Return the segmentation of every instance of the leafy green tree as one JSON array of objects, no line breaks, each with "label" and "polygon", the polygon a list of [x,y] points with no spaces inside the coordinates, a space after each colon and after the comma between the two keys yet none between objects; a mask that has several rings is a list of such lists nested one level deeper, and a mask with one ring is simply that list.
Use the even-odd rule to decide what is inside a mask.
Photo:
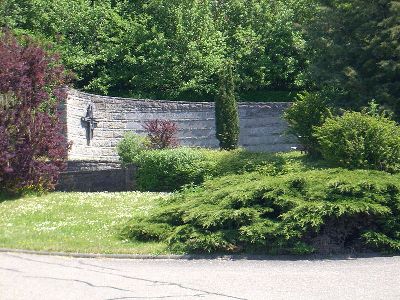
[{"label": "leafy green tree", "polygon": [[304,38],[304,26],[313,15],[316,8],[313,0],[286,1],[244,0],[234,0],[232,1],[215,1],[218,29],[226,35],[228,57],[233,60],[239,77],[238,86],[240,90],[276,89],[280,90],[300,89],[305,87],[304,74],[308,61],[306,42]]},{"label": "leafy green tree", "polygon": [[232,150],[238,148],[239,132],[239,116],[237,103],[235,95],[234,81],[233,77],[232,66],[228,65],[220,74],[219,83],[219,91],[216,97],[215,102],[216,137],[219,141],[220,148],[226,150]]},{"label": "leafy green tree", "polygon": [[304,26],[313,14],[315,0],[232,0],[228,1],[202,0],[95,0],[1,0],[0,5],[0,27],[8,27],[18,33],[27,33],[54,45],[54,50],[62,54],[64,64],[77,75],[75,86],[86,91],[114,95],[192,100],[212,99],[218,91],[218,71],[226,60],[233,61],[237,76],[236,81],[238,91],[246,92],[268,90],[288,90],[305,88],[305,72],[308,62]]},{"label": "leafy green tree", "polygon": [[325,92],[337,105],[358,109],[374,99],[380,104],[394,111],[398,119],[400,118],[400,1],[394,0],[368,1],[360,0],[320,0],[321,4],[317,18],[311,24],[309,33],[315,53],[311,69],[311,76],[317,87]]}]

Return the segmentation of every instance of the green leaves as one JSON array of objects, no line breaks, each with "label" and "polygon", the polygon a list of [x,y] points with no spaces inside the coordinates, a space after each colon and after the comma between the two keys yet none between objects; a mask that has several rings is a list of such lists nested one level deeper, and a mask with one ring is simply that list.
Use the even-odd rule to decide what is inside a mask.
[{"label": "green leaves", "polygon": [[305,151],[309,153],[310,155],[315,156],[319,154],[318,149],[318,142],[315,136],[313,135],[315,126],[319,126],[323,124],[326,118],[331,115],[331,113],[326,100],[318,93],[306,93],[300,95],[291,107],[286,110],[284,117],[288,123],[289,127],[289,132],[297,137]]},{"label": "green leaves", "polygon": [[0,4],[0,26],[6,26],[16,31],[22,31],[53,43],[56,51],[61,52],[65,65],[77,74],[76,87],[103,94],[188,100],[212,100],[218,89],[217,74],[228,59],[233,61],[239,91],[245,92],[272,89],[290,90],[304,87],[304,71],[307,64],[306,43],[302,26],[307,23],[314,9],[313,0],[290,1],[240,0],[222,2],[193,0],[173,1],[169,0],[121,1],[101,0],[92,5],[90,1],[68,0],[50,1],[40,0],[30,1],[2,0]]},{"label": "green leaves", "polygon": [[332,118],[328,118],[322,126],[315,128],[314,136],[318,141],[321,152],[325,159],[335,165],[350,168],[362,168],[383,170],[393,172],[400,170],[400,127],[393,121],[382,115],[354,112],[345,112],[343,116]]},{"label": "green leaves", "polygon": [[379,100],[379,104],[383,105],[395,112],[397,120],[400,116],[400,92],[399,88],[400,68],[399,51],[400,41],[398,31],[400,23],[400,2],[389,0],[375,1],[349,0],[341,1],[330,0],[323,1],[318,14],[308,28],[310,43],[315,51],[315,55],[311,57],[311,77],[318,88],[324,91],[335,104],[349,108],[359,108],[374,99]]}]

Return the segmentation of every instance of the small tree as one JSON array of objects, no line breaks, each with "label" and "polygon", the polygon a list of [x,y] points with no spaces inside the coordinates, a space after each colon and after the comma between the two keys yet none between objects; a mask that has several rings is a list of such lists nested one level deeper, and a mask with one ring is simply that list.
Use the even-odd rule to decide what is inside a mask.
[{"label": "small tree", "polygon": [[0,190],[5,190],[11,192],[18,192],[26,190],[33,190],[40,191],[53,189],[58,179],[60,171],[66,167],[68,144],[63,133],[63,127],[58,109],[66,94],[63,88],[66,77],[64,70],[56,56],[48,54],[39,46],[29,40],[25,40],[22,46],[8,31],[0,35],[0,95],[2,100],[0,104]]},{"label": "small tree", "polygon": [[231,64],[226,69],[221,72],[219,76],[219,90],[216,96],[215,101],[216,137],[219,141],[220,148],[226,150],[232,150],[238,148],[239,132],[239,116],[236,98],[235,96],[233,74]]}]

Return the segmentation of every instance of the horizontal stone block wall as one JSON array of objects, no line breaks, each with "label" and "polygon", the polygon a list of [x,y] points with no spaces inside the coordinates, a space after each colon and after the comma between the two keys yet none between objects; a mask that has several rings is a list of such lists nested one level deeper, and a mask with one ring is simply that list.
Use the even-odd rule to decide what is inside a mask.
[{"label": "horizontal stone block wall", "polygon": [[106,191],[110,192],[131,191],[136,189],[136,182],[135,178],[136,174],[136,166],[130,166],[124,167],[119,164],[120,163],[104,161],[69,161],[67,170],[61,173],[56,189],[58,191],[62,191],[69,192],[73,191],[84,192],[97,192]]},{"label": "horizontal stone block wall", "polygon": [[[133,131],[139,134],[145,134],[142,126],[146,120],[157,119],[166,119],[176,122],[179,128],[178,137],[181,145],[217,148],[218,144],[215,134],[214,103],[204,102],[187,102],[140,100],[101,96],[84,93],[70,89],[66,107],[67,134],[68,140],[73,142],[69,156],[70,160],[118,161],[118,156],[116,150],[116,146],[126,131]],[[240,125],[240,145],[252,151],[268,151],[272,152],[289,151],[296,143],[294,138],[286,135],[287,123],[281,118],[284,111],[291,103],[239,103]],[[94,130],[94,136],[88,146],[87,135],[85,124],[81,121],[81,117],[85,116],[89,103],[94,105],[94,118],[99,122]]]}]

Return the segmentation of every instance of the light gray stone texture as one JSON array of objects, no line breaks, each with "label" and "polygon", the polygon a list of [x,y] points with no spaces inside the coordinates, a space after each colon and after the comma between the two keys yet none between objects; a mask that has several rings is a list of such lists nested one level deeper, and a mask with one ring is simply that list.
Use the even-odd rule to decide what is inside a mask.
[{"label": "light gray stone texture", "polygon": [[[218,148],[218,143],[215,134],[214,103],[206,102],[186,102],[151,100],[143,100],[101,96],[84,93],[76,90],[69,90],[65,110],[65,117],[67,125],[67,139],[72,142],[72,147],[69,153],[69,160],[118,161],[116,146],[126,132],[131,131],[140,134],[145,135],[142,125],[145,121],[155,119],[170,120],[176,122],[178,126],[178,136],[180,144],[184,146],[197,146],[213,148]],[[270,152],[289,151],[291,147],[296,145],[296,140],[286,134],[287,125],[282,116],[285,109],[289,107],[291,103],[258,103],[239,103],[240,125],[241,130],[240,139],[240,145],[251,151],[266,151]],[[87,143],[85,125],[81,121],[81,117],[85,116],[87,107],[91,102],[94,106],[94,118],[99,122],[94,132],[94,136],[89,146]]]}]

